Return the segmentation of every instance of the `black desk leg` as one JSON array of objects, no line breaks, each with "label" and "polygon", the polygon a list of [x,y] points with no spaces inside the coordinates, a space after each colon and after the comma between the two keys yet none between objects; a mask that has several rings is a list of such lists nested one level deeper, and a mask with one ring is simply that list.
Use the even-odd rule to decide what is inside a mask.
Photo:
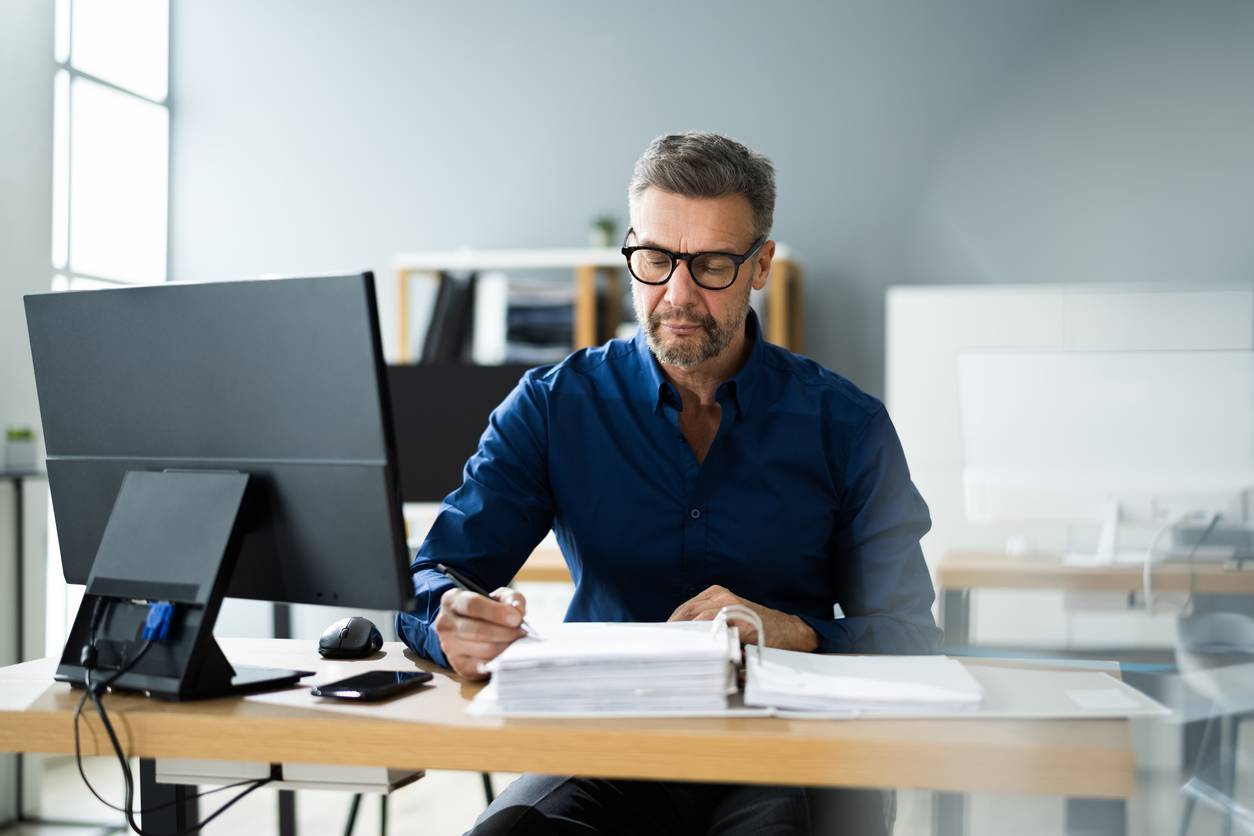
[{"label": "black desk leg", "polygon": [[[296,811],[296,795],[294,791],[286,790],[279,790],[278,795],[278,827],[280,836],[297,836]],[[275,638],[291,638],[292,633],[291,620],[291,607],[286,604],[277,603],[273,605],[272,616],[273,633]]]},{"label": "black desk leg", "polygon": [[278,796],[279,836],[296,836],[296,796],[294,791],[288,790],[279,790]]},{"label": "black desk leg", "polygon": [[[15,635],[15,663],[24,662],[25,579],[24,574],[24,507],[23,482],[21,477],[11,477],[12,488],[14,493],[14,524],[15,538],[14,547],[16,612]],[[16,753],[14,757],[16,797],[15,802],[15,819],[20,822],[25,820],[24,805],[24,777],[25,761],[22,753]]]},{"label": "black desk leg", "polygon": [[199,821],[199,805],[195,786],[157,783],[155,761],[148,757],[140,760],[140,809],[149,810],[141,815],[141,826],[147,831],[158,833],[172,833],[187,830]]},{"label": "black desk leg", "polygon": [[945,589],[942,594],[940,605],[940,625],[944,632],[944,649],[963,648],[969,646],[970,616],[969,601],[971,592],[967,589]]},{"label": "black desk leg", "polygon": [[965,822],[965,813],[966,795],[959,793],[934,792],[933,797],[933,826],[932,831],[935,836],[964,836],[966,831]]},{"label": "black desk leg", "polygon": [[1065,811],[1066,831],[1067,836],[1124,836],[1127,832],[1127,806],[1125,800],[1119,799],[1067,798]]}]

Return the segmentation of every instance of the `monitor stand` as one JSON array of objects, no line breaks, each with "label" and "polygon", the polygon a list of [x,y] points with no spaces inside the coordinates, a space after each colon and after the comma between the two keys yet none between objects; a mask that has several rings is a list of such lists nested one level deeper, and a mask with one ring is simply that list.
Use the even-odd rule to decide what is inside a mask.
[{"label": "monitor stand", "polygon": [[[111,687],[174,700],[192,700],[288,686],[313,672],[231,666],[211,633],[238,555],[249,503],[256,503],[248,474],[232,471],[167,470],[158,472],[130,471],[124,477],[87,582],[86,589],[55,676],[56,680],[87,684],[86,649],[94,645],[93,686],[111,680]],[[134,667],[114,679],[115,674],[134,660],[146,643],[142,637],[150,602],[170,602],[175,606],[166,639],[154,640]]]}]

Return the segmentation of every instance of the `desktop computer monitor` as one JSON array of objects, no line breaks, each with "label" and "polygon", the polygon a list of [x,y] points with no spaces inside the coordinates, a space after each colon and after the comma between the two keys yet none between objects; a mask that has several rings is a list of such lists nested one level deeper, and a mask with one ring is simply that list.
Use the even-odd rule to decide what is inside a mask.
[{"label": "desktop computer monitor", "polygon": [[96,665],[120,669],[160,602],[169,634],[113,685],[178,698],[200,697],[294,681],[296,675],[231,668],[212,639],[212,625],[223,597],[403,610],[413,603],[373,279],[368,275],[162,285],[31,295],[24,298],[47,454],[47,471],[66,581],[87,586],[57,677],[84,682],[83,648],[90,645]]}]

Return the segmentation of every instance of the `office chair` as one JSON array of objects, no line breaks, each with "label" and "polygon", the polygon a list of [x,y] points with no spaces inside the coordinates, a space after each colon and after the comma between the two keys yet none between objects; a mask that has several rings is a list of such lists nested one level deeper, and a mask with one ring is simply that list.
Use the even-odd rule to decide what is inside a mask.
[{"label": "office chair", "polygon": [[[1176,649],[1177,666],[1188,686],[1210,701],[1211,705],[1194,765],[1191,781],[1196,780],[1212,747],[1210,740],[1219,726],[1217,790],[1224,804],[1223,835],[1228,836],[1232,831],[1232,800],[1234,796],[1238,740],[1241,722],[1254,715],[1250,708],[1249,694],[1254,693],[1254,618],[1237,612],[1210,612],[1183,616],[1179,619]],[[1196,793],[1187,793],[1179,829],[1179,836],[1186,836],[1196,802]],[[1233,666],[1243,666],[1234,672]]]}]

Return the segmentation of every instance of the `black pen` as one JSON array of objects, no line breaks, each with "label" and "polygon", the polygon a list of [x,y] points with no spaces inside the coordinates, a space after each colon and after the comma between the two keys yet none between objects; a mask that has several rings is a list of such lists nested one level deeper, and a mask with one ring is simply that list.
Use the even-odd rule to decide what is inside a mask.
[{"label": "black pen", "polygon": [[[458,588],[486,597],[491,598],[489,593],[465,577],[443,564],[437,563],[437,569],[451,579]],[[524,618],[521,623],[522,628],[533,638],[540,639],[539,634],[528,623]]]}]

